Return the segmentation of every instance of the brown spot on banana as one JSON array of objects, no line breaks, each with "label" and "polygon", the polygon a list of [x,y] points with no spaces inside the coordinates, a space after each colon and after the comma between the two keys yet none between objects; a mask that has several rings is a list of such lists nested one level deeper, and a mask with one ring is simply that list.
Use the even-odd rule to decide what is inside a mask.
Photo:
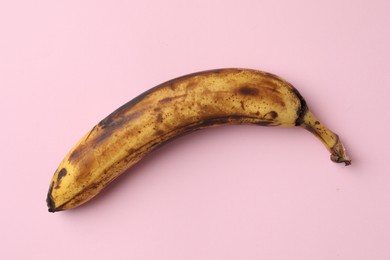
[{"label": "brown spot on banana", "polygon": [[52,181],[50,185],[46,201],[48,207],[48,211],[53,213],[57,211],[58,211],[58,207],[56,207],[55,203],[52,196],[52,191],[54,187],[54,181]]},{"label": "brown spot on banana", "polygon": [[237,91],[239,95],[248,96],[257,96],[261,99],[263,99],[267,98],[271,104],[277,104],[283,107],[286,105],[282,97],[282,95],[277,89],[278,87],[271,81],[265,85],[261,85],[261,87],[257,86],[254,86],[244,85],[238,88],[238,91]]},{"label": "brown spot on banana", "polygon": [[161,113],[160,112],[157,116],[157,121],[158,123],[162,123],[163,121],[163,117]]},{"label": "brown spot on banana", "polygon": [[305,100],[293,86],[277,76],[260,71],[245,69],[221,69],[196,73],[180,77],[161,84],[147,91],[120,107],[102,120],[75,145],[61,163],[58,169],[66,169],[64,174],[61,170],[54,175],[48,192],[47,203],[51,212],[73,208],[83,204],[95,196],[113,180],[156,148],[181,136],[204,128],[226,124],[238,124],[292,127],[298,125],[303,127],[319,137],[331,153],[333,161],[346,163],[350,162],[337,135],[323,126],[308,109]]},{"label": "brown spot on banana", "polygon": [[240,101],[241,106],[242,110],[246,110],[245,109],[244,101]]},{"label": "brown spot on banana", "polygon": [[66,168],[62,168],[59,172],[57,176],[56,189],[60,188],[61,179],[65,176],[67,175],[67,171]]},{"label": "brown spot on banana", "polygon": [[163,105],[167,103],[171,102],[177,99],[183,98],[187,95],[185,94],[182,95],[169,97],[164,98],[158,102]]},{"label": "brown spot on banana", "polygon": [[278,126],[281,124],[270,121],[258,121],[260,122],[256,123],[256,125],[263,126]]},{"label": "brown spot on banana", "polygon": [[239,86],[238,92],[243,95],[255,96],[259,94],[259,92],[258,88],[249,86],[250,85],[244,85],[240,87]]},{"label": "brown spot on banana", "polygon": [[278,117],[278,113],[274,111],[272,111],[268,112],[268,113],[264,115],[264,119],[269,120],[273,120],[277,118]]}]

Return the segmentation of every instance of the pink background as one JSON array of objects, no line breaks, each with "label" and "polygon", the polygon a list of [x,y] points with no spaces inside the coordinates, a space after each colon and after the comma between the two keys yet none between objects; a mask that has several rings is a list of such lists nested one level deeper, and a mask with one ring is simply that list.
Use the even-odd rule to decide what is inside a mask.
[{"label": "pink background", "polygon": [[[363,259],[390,260],[390,168],[389,164],[390,98],[390,2],[386,0],[278,1],[242,0],[238,1],[180,0],[150,1],[13,1],[0,1],[1,173],[1,216],[0,259],[138,259],[142,260],[187,259]],[[347,167],[330,162],[328,153],[317,139],[301,128],[287,129],[241,126],[228,126],[201,131],[177,140],[156,151],[112,185],[96,199],[79,209],[52,214],[48,213],[45,201],[50,179],[61,160],[78,139],[102,118],[121,105],[149,88],[174,77],[201,70],[221,67],[245,67],[266,70],[284,77],[296,86],[322,121],[342,137],[353,159],[353,166]]]}]

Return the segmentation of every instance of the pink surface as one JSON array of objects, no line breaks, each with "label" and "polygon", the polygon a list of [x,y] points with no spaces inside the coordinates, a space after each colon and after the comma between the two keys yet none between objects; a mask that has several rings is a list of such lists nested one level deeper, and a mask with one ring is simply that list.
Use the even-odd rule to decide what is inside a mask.
[{"label": "pink surface", "polygon": [[[0,259],[239,259],[377,259],[390,259],[390,169],[389,164],[390,98],[390,62],[390,1],[254,1],[247,0],[235,1],[23,1],[15,0],[0,2],[0,11],[1,163],[1,216]],[[95,200],[78,209],[52,214],[48,213],[45,201],[50,179],[61,160],[78,139],[96,123],[116,108],[147,89],[171,78],[196,71],[222,67],[245,67],[266,70],[284,77],[296,86],[322,121],[342,137],[353,159],[353,165],[349,167],[332,163],[326,150],[317,139],[304,130],[241,126],[221,127],[198,132],[169,144],[154,153],[113,184]]]}]

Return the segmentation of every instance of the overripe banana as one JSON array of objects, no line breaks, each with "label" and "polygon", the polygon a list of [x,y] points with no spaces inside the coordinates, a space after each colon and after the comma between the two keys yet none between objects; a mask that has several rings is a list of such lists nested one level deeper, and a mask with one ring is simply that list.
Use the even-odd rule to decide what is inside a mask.
[{"label": "overripe banana", "polygon": [[71,150],[62,161],[51,180],[47,198],[47,204],[50,212],[59,211],[74,208],[86,202],[96,195],[113,180],[157,147],[176,137],[207,127],[225,124],[248,124],[252,125],[289,127],[300,126],[308,130],[320,139],[331,153],[331,160],[335,162],[342,162],[349,166],[350,161],[338,136],[325,127],[309,110],[304,99],[292,85],[279,77],[265,72],[247,69],[220,69],[195,73],[174,79],[157,86],[147,91],[120,107],[93,127]]}]

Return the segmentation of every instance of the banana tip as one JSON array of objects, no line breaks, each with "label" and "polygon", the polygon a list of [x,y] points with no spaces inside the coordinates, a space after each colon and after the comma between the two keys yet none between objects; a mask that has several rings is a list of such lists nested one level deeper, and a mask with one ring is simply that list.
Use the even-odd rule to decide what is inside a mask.
[{"label": "banana tip", "polygon": [[331,159],[333,162],[340,163],[344,163],[345,165],[346,166],[352,165],[351,164],[351,160],[349,158],[345,158],[335,157],[332,155],[331,154]]},{"label": "banana tip", "polygon": [[351,160],[348,155],[347,156],[346,150],[340,140],[338,140],[331,150],[331,155],[330,157],[333,162],[340,163],[345,163],[345,166],[351,165]]},{"label": "banana tip", "polygon": [[53,213],[57,211],[58,211],[55,206],[55,204],[52,197],[50,193],[48,193],[46,201],[47,202],[48,210],[49,212]]}]

